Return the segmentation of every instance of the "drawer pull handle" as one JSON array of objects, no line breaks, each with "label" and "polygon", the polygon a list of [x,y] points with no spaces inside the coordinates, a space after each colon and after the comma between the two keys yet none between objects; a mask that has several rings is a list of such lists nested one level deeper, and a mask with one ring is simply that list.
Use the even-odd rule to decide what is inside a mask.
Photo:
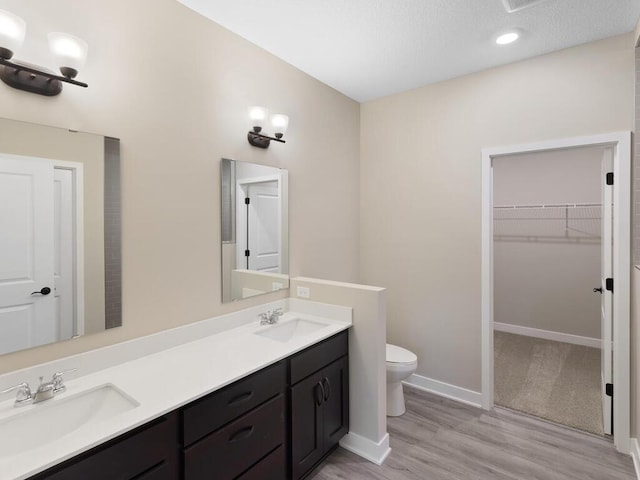
[{"label": "drawer pull handle", "polygon": [[325,396],[325,393],[322,381],[319,381],[316,386],[315,393],[317,406],[321,405]]},{"label": "drawer pull handle", "polygon": [[228,443],[234,443],[238,441],[243,440],[247,438],[253,434],[254,428],[253,426],[248,426],[239,430],[233,434],[229,437]]},{"label": "drawer pull handle", "polygon": [[253,391],[249,391],[238,395],[232,399],[228,401],[228,406],[231,406],[236,404],[245,402],[249,400],[253,397]]},{"label": "drawer pull handle", "polygon": [[322,382],[323,386],[324,397],[323,398],[325,402],[329,399],[331,392],[331,388],[329,379],[325,376]]}]

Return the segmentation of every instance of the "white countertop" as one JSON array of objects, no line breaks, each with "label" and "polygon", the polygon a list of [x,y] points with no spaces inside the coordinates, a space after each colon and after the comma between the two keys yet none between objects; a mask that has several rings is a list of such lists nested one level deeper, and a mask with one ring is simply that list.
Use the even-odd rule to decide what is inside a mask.
[{"label": "white countertop", "polygon": [[17,480],[24,479],[117,436],[246,376],[350,327],[351,320],[327,318],[301,312],[287,312],[278,323],[283,323],[296,317],[326,323],[325,327],[285,343],[253,334],[260,328],[252,317],[249,323],[130,361],[94,372],[76,379],[70,376],[66,382],[67,391],[37,405],[14,408],[12,399],[0,402],[0,436],[3,420],[18,413],[26,413],[29,409],[44,408],[49,404],[104,384],[112,384],[139,402],[139,406],[102,422],[84,425],[71,433],[43,446],[16,455],[4,456],[0,453],[0,480]]}]

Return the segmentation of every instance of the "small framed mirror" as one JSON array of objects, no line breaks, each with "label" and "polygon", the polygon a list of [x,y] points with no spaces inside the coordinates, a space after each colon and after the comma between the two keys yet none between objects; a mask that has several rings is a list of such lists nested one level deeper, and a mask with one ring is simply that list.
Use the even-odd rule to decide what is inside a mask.
[{"label": "small framed mirror", "polygon": [[288,193],[288,172],[284,169],[222,158],[221,166],[222,302],[226,303],[282,289],[289,288]]}]

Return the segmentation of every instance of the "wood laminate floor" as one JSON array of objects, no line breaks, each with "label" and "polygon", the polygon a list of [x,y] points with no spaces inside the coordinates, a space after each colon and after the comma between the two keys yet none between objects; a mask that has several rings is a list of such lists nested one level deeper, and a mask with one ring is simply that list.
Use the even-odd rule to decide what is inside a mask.
[{"label": "wood laminate floor", "polygon": [[568,480],[636,480],[632,459],[615,451],[613,444],[608,439],[571,429],[502,408],[489,412],[424,392],[405,387],[407,411],[402,417],[387,417],[392,451],[383,466],[377,466],[339,447],[309,478],[315,480],[504,480]]}]

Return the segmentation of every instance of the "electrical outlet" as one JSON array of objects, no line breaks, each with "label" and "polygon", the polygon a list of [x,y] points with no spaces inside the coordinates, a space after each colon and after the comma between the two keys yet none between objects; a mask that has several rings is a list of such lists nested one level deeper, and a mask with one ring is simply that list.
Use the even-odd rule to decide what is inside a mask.
[{"label": "electrical outlet", "polygon": [[284,288],[282,283],[278,282],[272,282],[272,291],[276,291]]},{"label": "electrical outlet", "polygon": [[310,296],[310,289],[307,287],[298,286],[296,292],[298,297],[303,298],[309,298]]}]

